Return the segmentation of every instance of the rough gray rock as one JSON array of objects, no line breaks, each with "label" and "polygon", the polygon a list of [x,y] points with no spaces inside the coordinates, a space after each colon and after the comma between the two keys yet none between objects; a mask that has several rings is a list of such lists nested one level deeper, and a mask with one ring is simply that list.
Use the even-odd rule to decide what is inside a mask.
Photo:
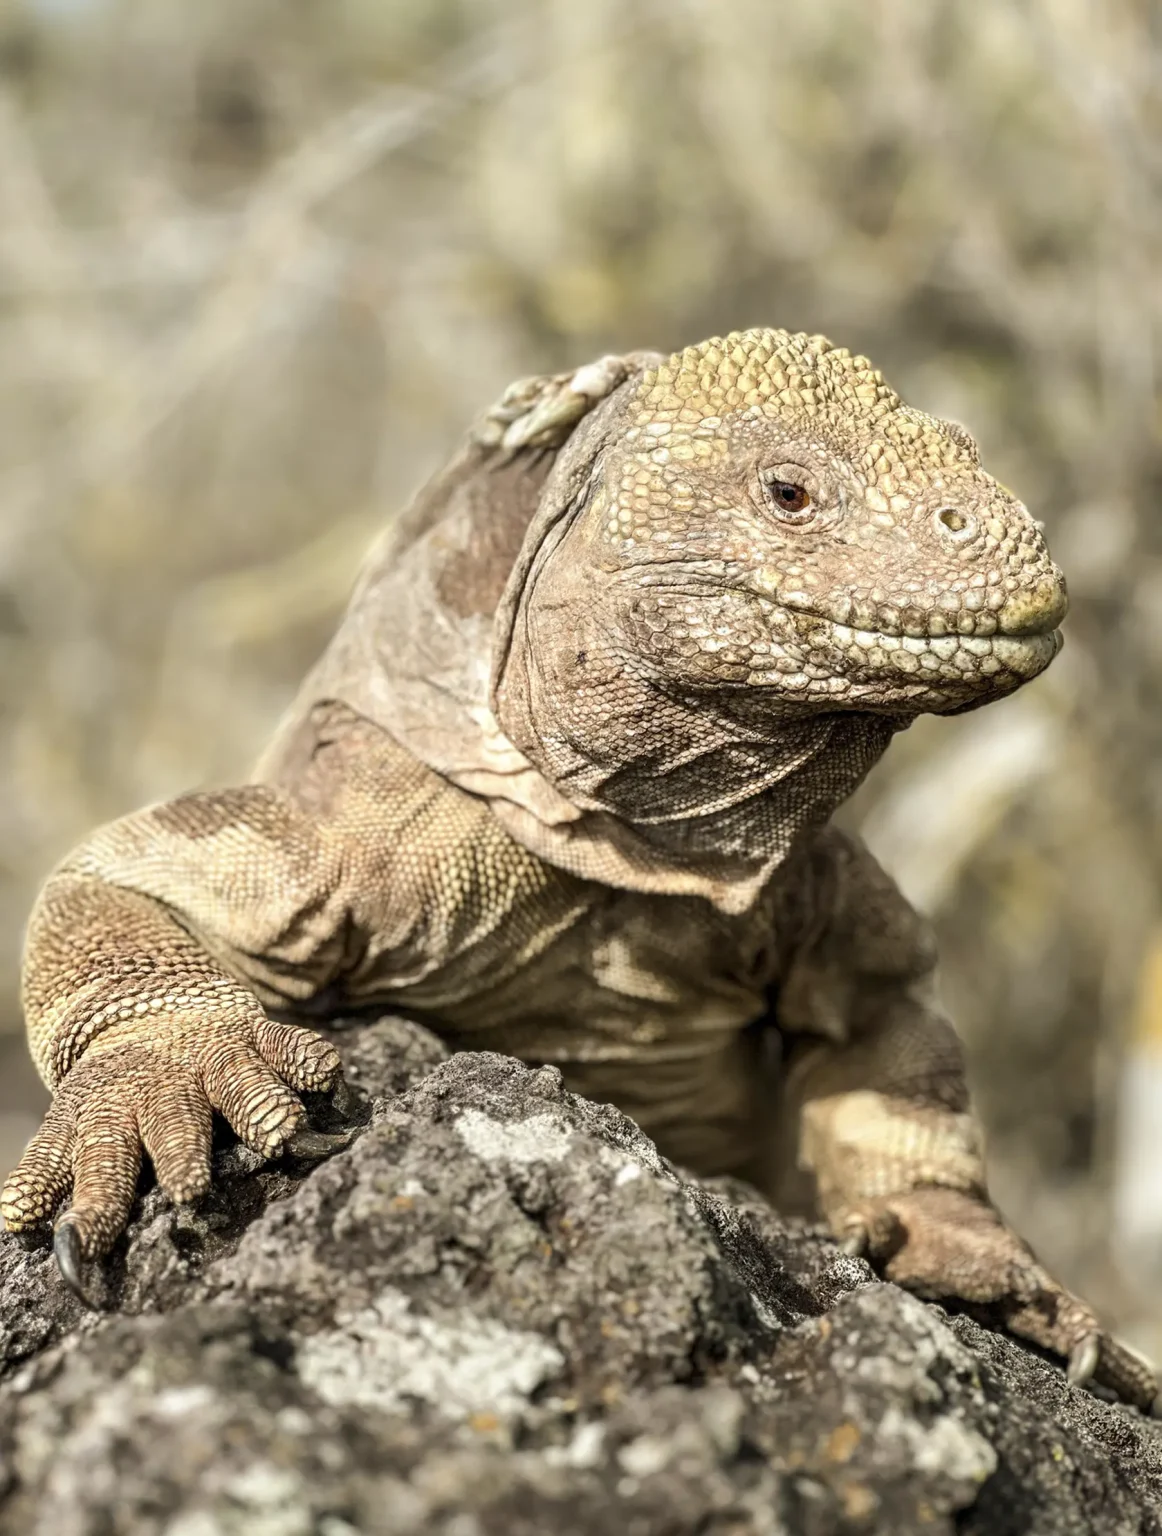
[{"label": "rough gray rock", "polygon": [[591,1536],[817,1536],[840,1532],[1058,1536],[1162,1532],[1162,1427],[1067,1385],[1055,1364],[881,1282],[814,1230],[785,1222],[744,1186],[685,1182],[627,1118],[565,1093],[558,1074],[488,1054],[446,1056],[430,1034],[396,1019],[337,1035],[360,1099],[358,1140],[325,1163],[260,1165],[235,1145],[218,1151],[216,1189],[196,1213],[174,1213],[150,1190],[108,1268],[104,1314],[85,1314],[58,1286],[46,1247],[0,1242],[0,1530],[30,1536],[530,1536],[557,1532]]}]

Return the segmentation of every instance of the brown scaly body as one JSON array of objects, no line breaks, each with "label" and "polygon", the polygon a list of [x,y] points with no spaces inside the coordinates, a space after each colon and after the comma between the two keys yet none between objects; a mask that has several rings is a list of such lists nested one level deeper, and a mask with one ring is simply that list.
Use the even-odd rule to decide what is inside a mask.
[{"label": "brown scaly body", "polygon": [[[931,935],[865,850],[827,822],[899,730],[919,713],[971,709],[1032,679],[1056,654],[1065,587],[1028,512],[984,471],[967,432],[905,406],[868,363],[818,338],[757,329],[662,357],[640,353],[513,386],[372,555],[346,618],[248,787],[185,797],[103,828],[51,876],[31,921],[25,970],[31,1045],[55,1104],[2,1194],[9,1229],[46,1219],[73,1192],[56,1228],[66,1270],[105,1251],[126,1220],[144,1147],[174,1200],[194,1199],[207,1185],[212,1110],[268,1155],[306,1134],[295,1089],[324,1088],[338,1077],[335,1053],[307,1028],[273,1020],[388,1006],[411,1011],[452,1042],[559,1064],[573,1088],[619,1103],[681,1164],[779,1183],[779,1142],[789,1143],[837,1234],[920,1294],[964,1299],[1145,1407],[1155,1396],[1154,1374],[1055,1284],[991,1208],[956,1037],[934,999]],[[766,1044],[782,1039],[779,1071]]]}]

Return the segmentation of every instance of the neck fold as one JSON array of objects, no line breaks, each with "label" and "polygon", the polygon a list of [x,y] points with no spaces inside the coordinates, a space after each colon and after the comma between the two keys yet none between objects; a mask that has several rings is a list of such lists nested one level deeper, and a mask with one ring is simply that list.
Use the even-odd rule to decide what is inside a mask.
[{"label": "neck fold", "polygon": [[578,819],[535,831],[528,816],[493,807],[521,841],[552,862],[615,884],[701,894],[726,911],[746,910],[807,828],[822,824],[855,789],[886,748],[899,722],[879,715],[780,713],[777,699],[760,689],[725,690],[675,697],[635,670],[601,633],[595,607],[580,600],[575,608],[538,611],[531,605],[518,615],[493,700],[502,733],[556,791],[580,812]]}]

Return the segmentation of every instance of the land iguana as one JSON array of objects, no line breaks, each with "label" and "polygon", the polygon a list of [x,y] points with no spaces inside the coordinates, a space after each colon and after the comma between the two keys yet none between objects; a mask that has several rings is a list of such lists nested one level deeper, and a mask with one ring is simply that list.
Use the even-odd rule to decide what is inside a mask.
[{"label": "land iguana", "polygon": [[818,337],[757,328],[663,355],[635,353],[513,385],[373,550],[341,627],[246,786],[183,796],[101,828],[52,873],[30,918],[23,989],[32,1052],[54,1102],[2,1194],[3,1221],[15,1232],[54,1216],[58,1263],[74,1287],[125,1226],[145,1149],[169,1198],[193,1202],[208,1188],[213,1111],[265,1156],[312,1143],[298,1093],[338,1084],[339,1057],[308,1021],[388,1007],[421,1019],[449,1043],[558,1065],[570,1087],[628,1111],[671,1159],[702,1174],[738,1173],[771,1187],[781,1126],[837,1237],[918,1295],[966,1302],[1145,1409],[1157,1392],[1153,1370],[1104,1331],[1089,1307],[1060,1288],[991,1206],[957,1038],[935,997],[931,932],[863,846],[828,823],[898,732],[920,714],[963,712],[1010,693],[1045,669],[1059,648],[1066,587],[1028,510],[983,469],[968,431],[906,405],[867,360]]}]

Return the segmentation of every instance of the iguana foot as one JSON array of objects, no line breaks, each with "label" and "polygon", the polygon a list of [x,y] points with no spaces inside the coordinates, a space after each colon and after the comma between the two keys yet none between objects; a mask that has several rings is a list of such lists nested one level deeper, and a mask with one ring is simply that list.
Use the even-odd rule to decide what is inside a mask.
[{"label": "iguana foot", "polygon": [[1059,1286],[989,1204],[977,1196],[952,1189],[929,1187],[867,1201],[846,1211],[838,1223],[844,1250],[867,1256],[888,1279],[926,1298],[960,1300],[982,1319],[1067,1359],[1069,1380],[1078,1386],[1093,1380],[1144,1411],[1162,1414],[1162,1400],[1155,1371],[1145,1360],[1104,1332],[1091,1308]]},{"label": "iguana foot", "polygon": [[257,1027],[213,1025],[171,1031],[147,1044],[113,1042],[85,1055],[62,1082],[42,1125],[0,1193],[0,1214],[8,1231],[21,1231],[49,1219],[72,1189],[71,1205],[57,1219],[54,1246],[63,1281],[88,1305],[83,1265],[104,1255],[124,1227],[135,1193],[143,1149],[150,1155],[162,1191],[177,1204],[196,1200],[209,1187],[212,1115],[217,1109],[246,1144],[267,1158],[287,1149],[302,1157],[322,1157],[338,1147],[304,1126],[305,1112],[294,1090],[328,1090],[339,1076],[339,1058],[333,1047],[312,1032],[264,1019]]}]

